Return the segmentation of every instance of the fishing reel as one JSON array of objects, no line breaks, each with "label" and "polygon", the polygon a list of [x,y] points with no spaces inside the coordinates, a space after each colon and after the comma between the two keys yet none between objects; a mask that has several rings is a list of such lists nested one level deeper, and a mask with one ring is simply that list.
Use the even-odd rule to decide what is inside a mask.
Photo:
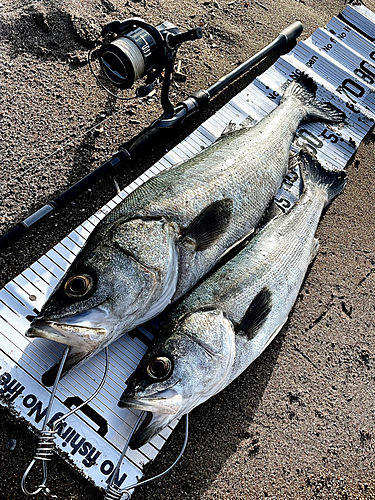
[{"label": "fishing reel", "polygon": [[[165,111],[171,111],[171,104],[169,100],[168,93],[175,55],[179,46],[184,42],[202,38],[202,28],[195,28],[183,33],[173,24],[167,21],[155,27],[147,23],[140,18],[131,18],[124,21],[114,21],[105,26],[102,30],[101,36],[103,40],[102,46],[93,53],[92,57],[98,60],[102,74],[107,82],[117,89],[130,89],[136,81],[146,77],[145,83],[136,89],[137,96],[144,97],[152,91],[158,79],[164,71],[164,82],[162,94],[162,104]],[[111,93],[108,87],[99,80],[94,72],[92,73],[107,92]]]}]

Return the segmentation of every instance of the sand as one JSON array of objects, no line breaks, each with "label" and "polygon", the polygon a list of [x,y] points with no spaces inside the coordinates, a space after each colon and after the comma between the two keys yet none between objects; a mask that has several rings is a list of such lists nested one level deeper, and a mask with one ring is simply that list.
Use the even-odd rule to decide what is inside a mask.
[{"label": "sand", "polygon": [[[374,415],[375,353],[373,340],[375,316],[374,290],[375,286],[374,222],[373,211],[375,204],[374,135],[368,134],[348,168],[347,190],[326,210],[317,232],[321,249],[310,270],[287,325],[263,355],[227,389],[191,413],[189,445],[181,462],[168,477],[136,492],[132,498],[191,499],[368,499],[375,498],[374,451]],[[297,19],[304,24],[303,38],[307,38],[317,27],[322,26],[345,7],[345,1],[292,0],[176,1],[64,0],[54,1],[1,0],[0,5],[0,77],[1,181],[0,234],[108,159],[122,143],[160,116],[159,90],[150,98],[121,101],[108,97],[96,84],[85,61],[87,50],[108,21],[137,15],[154,24],[170,19],[182,30],[202,26],[204,39],[184,45],[177,55],[187,79],[172,84],[171,95],[174,102],[184,99],[193,91],[206,87],[271,41],[286,26]],[[112,179],[108,177],[0,255],[0,287],[19,274],[115,194]],[[20,479],[35,450],[36,438],[5,409],[1,409],[0,446],[0,499],[21,499]],[[175,135],[150,153],[148,160],[132,164],[115,175],[121,187],[125,186],[280,57],[277,51],[214,100],[200,116],[188,122]],[[49,467],[51,498],[86,500],[103,499],[103,495],[56,456]],[[153,464],[146,471],[147,476],[161,470],[173,461],[184,437],[181,424]],[[70,141],[74,141],[49,160],[38,162]],[[365,2],[375,12],[375,0]],[[108,116],[107,123],[96,125]]]}]

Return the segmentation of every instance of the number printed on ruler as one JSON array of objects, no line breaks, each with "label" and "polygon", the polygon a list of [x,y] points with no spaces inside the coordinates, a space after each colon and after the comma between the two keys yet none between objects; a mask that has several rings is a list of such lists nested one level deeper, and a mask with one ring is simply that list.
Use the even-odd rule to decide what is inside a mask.
[{"label": "number printed on ruler", "polygon": [[[375,75],[375,69],[371,63],[366,64],[363,60],[358,60],[358,66],[353,67],[352,71],[345,69],[341,66],[337,65],[333,66],[333,62],[328,59],[324,56],[323,52],[318,49],[318,52],[314,50],[313,46],[309,43],[300,42],[293,51],[295,59],[309,68],[313,69],[314,73],[331,85],[333,88],[349,106],[356,108],[360,106],[363,114],[375,119],[375,97],[372,86],[368,83],[374,79]],[[292,66],[292,58],[289,56],[284,56],[287,62]],[[357,77],[354,72],[355,68],[363,78]]]}]

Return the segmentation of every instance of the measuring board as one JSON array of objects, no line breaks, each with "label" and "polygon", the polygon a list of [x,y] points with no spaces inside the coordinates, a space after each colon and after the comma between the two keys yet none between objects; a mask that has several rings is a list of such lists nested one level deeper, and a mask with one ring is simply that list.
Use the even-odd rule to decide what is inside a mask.
[{"label": "measuring board", "polygon": [[[279,58],[276,63],[183,141],[40,259],[0,290],[0,392],[17,413],[37,429],[41,429],[51,391],[41,383],[41,375],[60,359],[64,346],[50,341],[39,339],[30,340],[24,336],[31,317],[35,316],[69,268],[71,264],[100,220],[136,188],[156,174],[188,159],[210,146],[222,133],[230,121],[239,124],[246,119],[255,124],[276,107],[287,84],[297,78],[302,71],[312,76],[318,85],[317,96],[319,100],[330,102],[345,112],[347,120],[344,126],[334,126],[317,123],[303,124],[297,131],[293,146],[297,150],[304,146],[328,169],[343,169],[352,157],[361,141],[373,125],[375,118],[375,14],[363,6],[348,5],[338,18],[334,17],[325,28],[320,28],[307,40],[299,43],[290,53]],[[125,443],[138,417],[138,411],[117,408],[117,402],[124,389],[124,382],[134,370],[142,357],[157,325],[157,320],[139,328],[132,339],[127,333],[110,346],[110,367],[106,383],[96,398],[79,412],[69,417],[59,429],[56,441],[57,451],[73,463],[99,487],[106,487]],[[72,369],[59,383],[51,415],[52,422],[89,397],[97,388],[104,371],[103,351],[80,367]],[[177,421],[138,450],[128,450],[120,471],[117,485],[124,488],[142,478],[143,465],[155,458],[175,426]],[[292,172],[279,190],[276,201],[281,210],[288,210],[299,196],[300,183],[298,172]]]}]

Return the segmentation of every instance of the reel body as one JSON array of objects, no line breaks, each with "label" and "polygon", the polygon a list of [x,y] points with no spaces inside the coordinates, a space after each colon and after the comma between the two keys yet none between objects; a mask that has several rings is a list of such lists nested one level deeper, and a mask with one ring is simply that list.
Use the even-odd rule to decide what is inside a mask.
[{"label": "reel body", "polygon": [[136,92],[138,96],[142,97],[150,93],[162,72],[171,72],[175,55],[180,44],[186,41],[202,38],[202,31],[199,27],[181,34],[176,26],[170,22],[166,21],[155,27],[147,23],[140,18],[131,18],[124,21],[114,21],[104,27],[102,31],[104,42],[100,48],[96,51],[95,56],[99,61],[102,73],[109,82],[119,89],[130,89],[138,79],[146,77],[146,83],[139,87]]}]

